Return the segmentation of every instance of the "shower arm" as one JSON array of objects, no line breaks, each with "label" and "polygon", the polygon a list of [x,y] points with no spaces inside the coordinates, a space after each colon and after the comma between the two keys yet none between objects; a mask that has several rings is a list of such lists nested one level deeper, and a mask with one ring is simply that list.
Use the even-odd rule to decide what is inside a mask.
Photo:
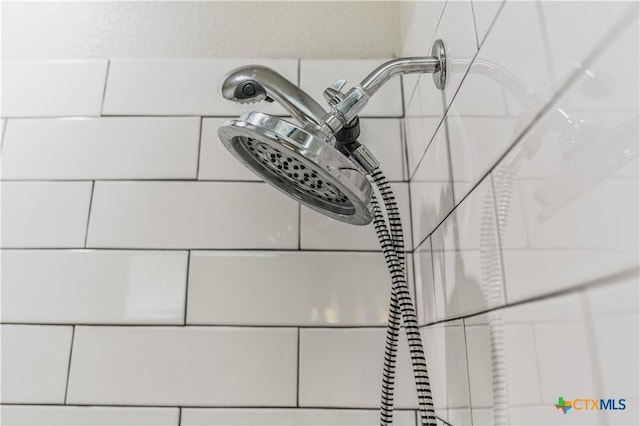
[{"label": "shower arm", "polygon": [[440,61],[435,57],[408,57],[391,60],[381,65],[372,72],[360,83],[360,87],[372,97],[389,79],[399,74],[422,73],[434,73],[440,69]]},{"label": "shower arm", "polygon": [[331,111],[323,117],[321,128],[326,134],[334,134],[351,122],[366,105],[371,97],[389,80],[393,77],[401,74],[424,73],[433,73],[433,81],[438,89],[443,90],[446,82],[446,53],[442,40],[436,40],[432,47],[432,56],[426,57],[411,57],[395,59],[382,64],[372,72],[357,86],[352,88],[345,94],[339,91],[344,84],[344,80],[339,80],[330,87],[325,90],[324,95],[331,107]]}]

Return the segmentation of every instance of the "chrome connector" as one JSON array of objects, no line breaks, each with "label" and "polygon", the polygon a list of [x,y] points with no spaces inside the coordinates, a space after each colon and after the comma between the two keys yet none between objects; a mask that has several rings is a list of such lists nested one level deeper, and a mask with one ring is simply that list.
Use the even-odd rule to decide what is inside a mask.
[{"label": "chrome connector", "polygon": [[323,95],[325,99],[332,108],[337,105],[344,100],[345,96],[340,90],[343,88],[347,80],[341,79],[333,83],[331,86],[324,90]]},{"label": "chrome connector", "polygon": [[364,145],[360,145],[351,155],[350,158],[354,160],[359,165],[367,172],[370,173],[375,169],[379,167],[379,162],[371,152]]},{"label": "chrome connector", "polygon": [[335,85],[340,82],[338,87],[342,87],[343,83],[339,81],[325,91],[325,96],[329,101],[332,110],[324,120],[333,131],[338,131],[336,124],[339,123],[343,126],[350,122],[366,105],[372,96],[392,77],[403,74],[420,73],[432,73],[435,85],[440,90],[444,90],[447,75],[446,68],[447,64],[444,43],[440,40],[436,40],[432,47],[432,56],[424,57],[410,57],[391,60],[379,66],[364,79],[358,86],[354,87],[344,94]]}]

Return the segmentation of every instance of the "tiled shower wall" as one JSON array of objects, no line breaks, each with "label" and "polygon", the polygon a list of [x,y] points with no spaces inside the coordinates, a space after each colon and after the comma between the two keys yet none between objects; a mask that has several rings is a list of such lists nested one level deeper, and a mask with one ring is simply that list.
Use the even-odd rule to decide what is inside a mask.
[{"label": "tiled shower wall", "polygon": [[[376,424],[390,280],[372,228],[339,224],[298,205],[256,178],[226,152],[216,134],[221,123],[247,109],[223,100],[216,89],[222,75],[235,67],[255,61],[211,59],[115,59],[87,61],[3,63],[2,228],[2,424],[199,425],[361,425]],[[403,99],[399,78],[380,91],[362,121],[362,137],[380,159],[398,197],[411,243],[408,177],[402,139]],[[344,61],[255,60],[272,67],[319,99],[326,86],[339,77],[355,83],[384,59]],[[401,347],[397,424],[415,425],[415,400],[406,345]],[[254,105],[255,109],[275,114],[286,114],[275,104]]]},{"label": "tiled shower wall", "polygon": [[[404,55],[425,55],[432,39],[442,38],[447,46],[450,74],[445,92],[436,91],[430,75],[405,79],[405,119],[413,226],[413,240],[416,286],[425,336],[442,336],[429,361],[437,415],[451,424],[577,424],[639,424],[638,337],[638,150],[638,3],[623,2],[490,2],[474,0],[407,4],[411,18]],[[626,410],[578,410],[580,404],[565,414],[554,407],[560,397],[570,401],[580,398],[626,400]],[[437,21],[435,34],[428,22]]]},{"label": "tiled shower wall", "polygon": [[[102,61],[3,63],[2,109],[2,424],[291,425],[376,425],[389,281],[372,229],[341,225],[299,206],[255,178],[224,151],[215,133],[220,123],[246,109],[220,99],[215,87],[224,73],[247,60],[110,59]],[[434,37],[445,39],[450,56],[450,79],[444,94],[433,88],[430,75],[391,81],[365,110],[362,140],[377,154],[399,197],[414,280],[437,412],[442,424],[638,424],[638,116],[637,5],[628,3],[447,2],[406,3],[412,17],[405,55],[424,55]],[[320,98],[322,89],[339,77],[355,83],[381,61],[260,60]],[[416,404],[405,346],[400,349],[396,424],[414,425]],[[559,398],[627,398],[627,411],[560,413],[553,405]],[[260,104],[252,108],[275,114],[286,114],[274,105]]]}]

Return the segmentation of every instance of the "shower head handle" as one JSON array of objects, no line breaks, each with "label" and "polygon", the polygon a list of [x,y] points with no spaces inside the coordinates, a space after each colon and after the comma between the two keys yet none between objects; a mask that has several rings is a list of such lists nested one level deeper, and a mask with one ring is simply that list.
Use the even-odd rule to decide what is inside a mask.
[{"label": "shower head handle", "polygon": [[237,68],[228,73],[224,78],[221,85],[221,91],[224,98],[238,103],[245,104],[253,103],[265,100],[270,101],[274,100],[278,102],[298,120],[305,124],[309,122],[317,125],[321,124],[326,112],[315,100],[284,77],[271,68],[260,65],[249,65]]}]

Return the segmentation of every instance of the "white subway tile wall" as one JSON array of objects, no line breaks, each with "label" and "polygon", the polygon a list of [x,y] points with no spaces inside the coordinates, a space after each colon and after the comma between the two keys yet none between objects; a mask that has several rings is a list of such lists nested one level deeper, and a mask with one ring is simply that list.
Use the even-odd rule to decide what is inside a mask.
[{"label": "white subway tile wall", "polygon": [[[284,116],[288,113],[273,103],[250,107],[232,104],[216,94],[221,75],[249,61],[271,66],[293,82],[320,89],[332,82],[333,72],[355,84],[383,60],[335,61],[191,59],[123,59],[9,64],[2,81],[13,88],[3,97],[2,160],[2,385],[2,424],[219,425],[243,424],[355,425],[376,423],[385,330],[390,296],[390,278],[371,227],[346,226],[300,207],[247,170],[222,147],[216,131],[223,122],[250,108]],[[362,123],[361,138],[378,157],[396,192],[404,221],[408,252],[412,249],[407,157],[403,135],[401,82],[397,79],[383,89]],[[405,343],[400,352],[400,386],[395,424],[416,426],[416,397]],[[412,258],[407,259],[409,284],[413,285]],[[310,373],[324,375],[324,385],[317,384]],[[343,357],[339,365],[326,361]]]},{"label": "white subway tile wall", "polygon": [[53,250],[7,250],[3,251],[1,318],[3,322],[24,323],[84,323],[107,324],[113,323],[132,324],[183,324],[188,263],[188,252],[167,251]]},{"label": "white subway tile wall", "polygon": [[298,205],[265,183],[194,182],[114,182],[98,181],[95,185],[86,246],[93,248],[225,248],[250,248],[295,249],[298,244]]},{"label": "white subway tile wall", "polygon": [[[182,412],[182,426],[209,426],[213,425],[238,426],[342,426],[349,425],[353,426],[360,425],[365,426],[375,424],[379,421],[379,413],[375,410],[365,410],[343,409],[336,410],[324,409],[235,409],[231,408],[217,409],[186,408]],[[415,412],[400,410],[394,413],[394,424],[401,426],[416,426]]]},{"label": "white subway tile wall", "polygon": [[0,415],[1,422],[5,425],[36,426],[67,425],[78,426],[103,426],[107,425],[114,426],[177,426],[179,422],[179,408],[143,407],[97,407],[59,406],[7,405],[2,407]]},{"label": "white subway tile wall", "polygon": [[1,104],[3,117],[58,117],[81,116],[100,116],[102,104],[108,64],[108,60],[79,60],[77,61],[3,61],[2,68],[2,83],[3,91]]},{"label": "white subway tile wall", "polygon": [[297,331],[293,328],[187,327],[96,327],[76,326],[69,379],[67,401],[72,404],[195,406],[289,406],[296,407]]},{"label": "white subway tile wall", "polygon": [[[294,83],[298,81],[298,60],[204,59],[111,59],[104,101],[103,115],[185,115],[208,116],[234,116],[251,109],[247,105],[233,104],[219,95],[218,86],[224,75],[237,67],[254,63],[258,63],[272,68]],[[286,114],[285,109],[275,103],[260,106],[261,111],[271,114]]]},{"label": "white subway tile wall", "polygon": [[61,404],[65,402],[66,396],[66,385],[73,332],[73,326],[9,325],[3,324],[1,328],[2,357],[1,361],[2,375],[0,382],[2,386],[2,393],[0,397],[1,403],[26,403]]},{"label": "white subway tile wall", "polygon": [[[354,85],[383,60],[118,59],[107,60],[3,63],[2,130],[2,424],[222,425],[356,425],[376,423],[390,282],[372,228],[342,225],[293,202],[241,166],[219,143],[217,129],[223,121],[251,109],[287,116],[278,104],[234,105],[216,94],[219,78],[234,67],[252,62],[271,66],[320,100],[322,89],[340,77]],[[396,193],[404,221],[409,277],[415,292],[439,424],[639,424],[638,341],[638,4],[627,2],[566,3],[471,0],[407,4],[405,53],[426,54],[432,38],[444,38],[450,57],[450,78],[445,93],[436,90],[429,75],[392,80],[363,112],[362,139],[378,155]],[[417,400],[405,341],[400,339],[395,424],[416,425]],[[559,398],[625,398],[627,410],[572,411],[566,415],[554,407]]]},{"label": "white subway tile wall", "polygon": [[14,180],[35,180],[39,179],[54,180],[131,179],[195,179],[197,171],[200,119],[195,117],[183,118],[99,118],[61,119],[26,119],[12,121],[5,137],[2,152],[2,178]]},{"label": "white subway tile wall", "polygon": [[85,243],[87,224],[91,201],[93,184],[89,182],[55,182],[34,181],[30,182],[2,182],[1,186],[2,196],[2,234],[1,239],[3,248],[83,248]]},{"label": "white subway tile wall", "polygon": [[[341,330],[318,328],[305,328],[300,331],[300,347],[299,406],[304,407],[362,407],[375,408],[379,406],[380,400],[379,384],[384,357],[385,329],[362,328]],[[400,339],[398,347],[396,370],[397,375],[395,394],[395,405],[400,408],[416,408],[418,403],[417,395],[413,381],[408,346],[405,339]]]},{"label": "white subway tile wall", "polygon": [[323,326],[340,325],[367,326],[382,326],[386,325],[390,294],[388,272],[381,254],[356,252],[252,251],[192,251],[189,268],[189,292],[187,324],[201,324],[258,325],[262,324]]},{"label": "white subway tile wall", "polygon": [[[426,345],[436,410],[440,420],[452,425],[535,424],[598,424],[621,425],[640,423],[638,404],[639,316],[638,284],[639,280],[638,93],[638,3],[617,2],[470,1],[446,2],[435,36],[450,42],[451,80],[441,99],[427,75],[420,78],[411,98],[405,97],[405,120],[411,195],[415,281],[420,320],[425,336],[457,328],[464,336],[435,346],[452,350],[444,355]],[[615,400],[618,410],[581,410],[578,402],[566,415],[555,407],[559,397]],[[469,5],[476,25],[473,44],[467,34]],[[430,21],[417,13],[410,25]],[[627,401],[623,411],[618,400]]]}]

